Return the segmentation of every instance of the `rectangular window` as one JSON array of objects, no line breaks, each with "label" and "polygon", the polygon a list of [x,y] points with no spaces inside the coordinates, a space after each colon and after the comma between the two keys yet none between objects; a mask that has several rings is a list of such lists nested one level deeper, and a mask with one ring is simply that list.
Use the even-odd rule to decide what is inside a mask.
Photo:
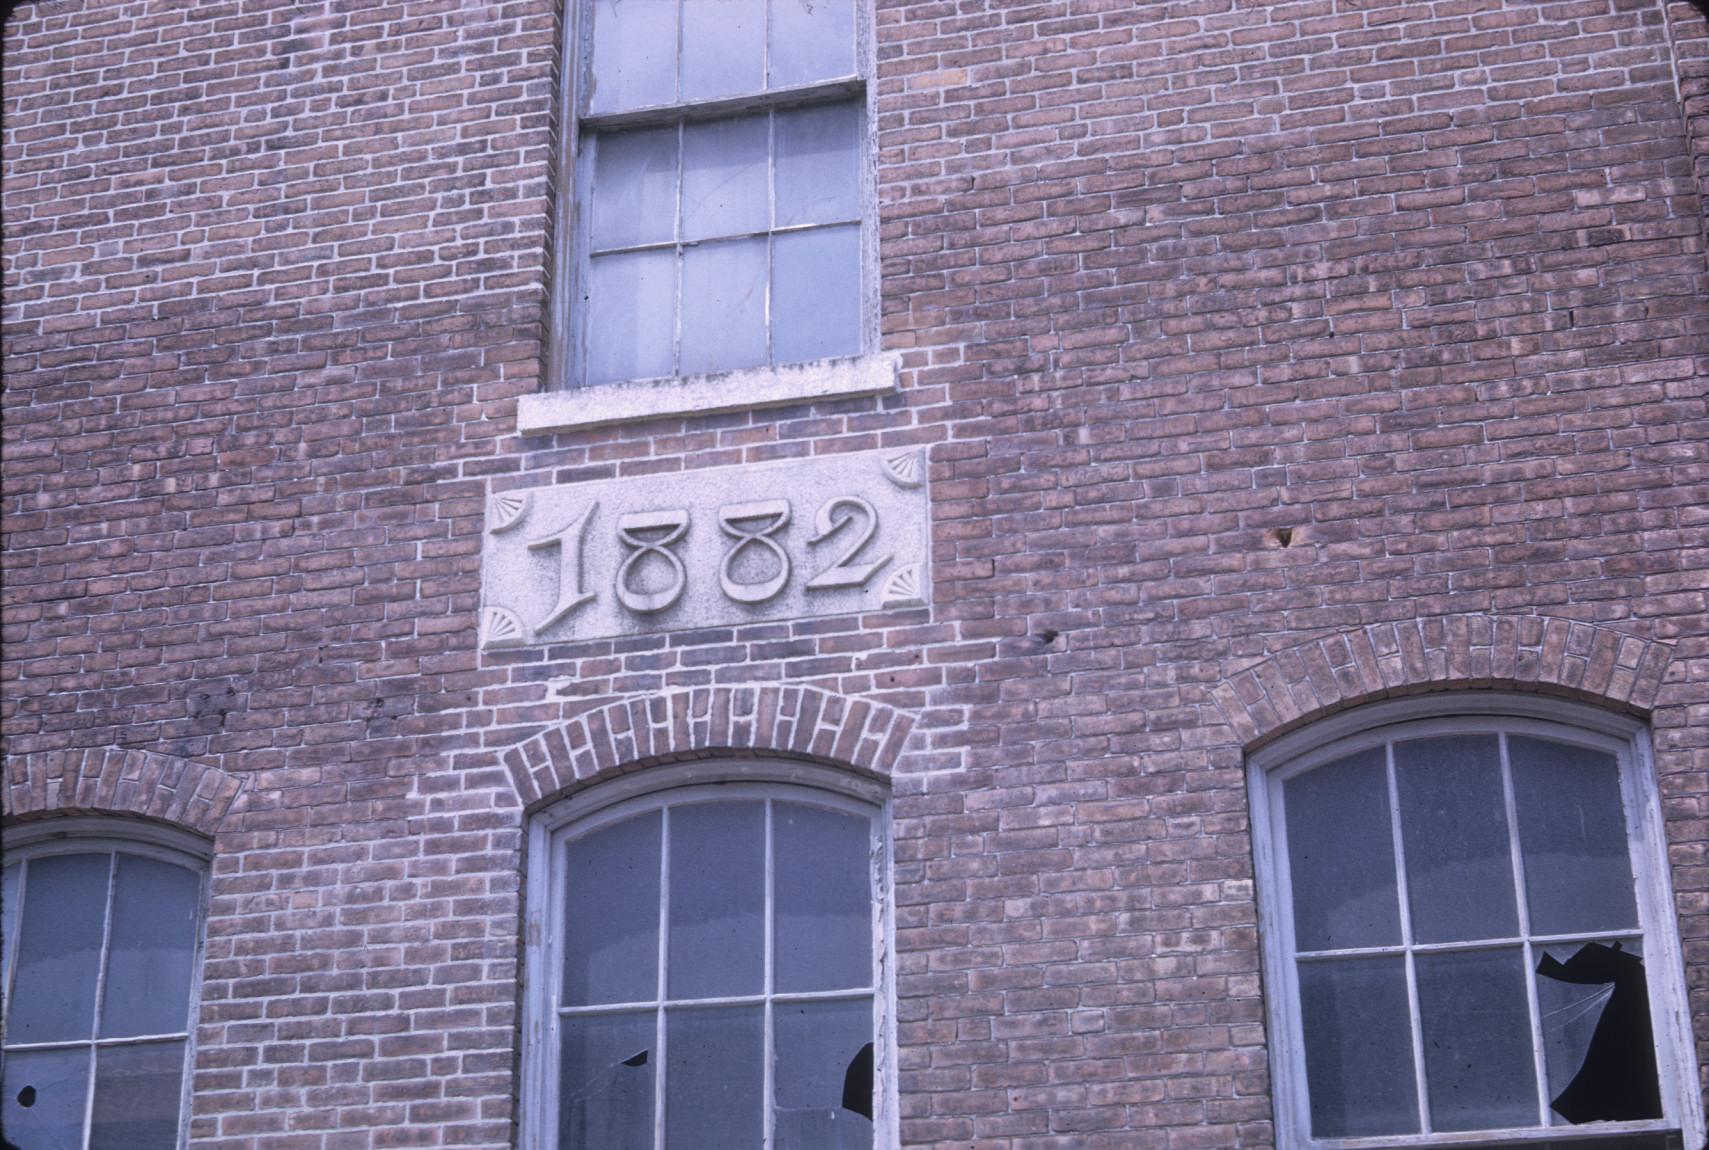
[{"label": "rectangular window", "polygon": [[573,153],[573,201],[559,217],[558,265],[569,271],[556,300],[556,377],[575,387],[677,378],[860,356],[869,347],[866,66],[859,8],[854,0],[584,0],[570,44],[568,150]]}]

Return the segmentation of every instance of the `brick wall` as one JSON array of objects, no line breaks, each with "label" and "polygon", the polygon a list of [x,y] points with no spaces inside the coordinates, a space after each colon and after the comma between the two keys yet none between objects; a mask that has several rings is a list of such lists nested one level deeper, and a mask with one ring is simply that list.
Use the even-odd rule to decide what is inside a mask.
[{"label": "brick wall", "polygon": [[[1272,1141],[1242,761],[1255,737],[1228,701],[1243,682],[1288,699],[1289,722],[1402,689],[1525,681],[1567,692],[1668,654],[1650,701],[1701,1064],[1709,1065],[1709,329],[1705,292],[1705,17],[1682,0],[878,2],[878,134],[885,345],[904,355],[900,395],[531,438],[514,434],[515,397],[540,388],[557,17],[551,1],[32,0],[5,23],[4,721],[11,814],[43,813],[30,782],[143,753],[225,778],[200,1026],[193,1145],[226,1150],[510,1144],[515,1108],[519,875],[525,798],[506,753],[660,698],[754,699],[728,685],[801,688],[868,704],[913,723],[893,762],[904,1143],[936,1149],[1265,1146]],[[930,447],[935,555],[932,609],[477,655],[478,551],[487,492],[898,445]],[[1331,660],[1350,635],[1374,644],[1375,687],[1298,689]],[[1553,675],[1523,677],[1566,624]]]}]

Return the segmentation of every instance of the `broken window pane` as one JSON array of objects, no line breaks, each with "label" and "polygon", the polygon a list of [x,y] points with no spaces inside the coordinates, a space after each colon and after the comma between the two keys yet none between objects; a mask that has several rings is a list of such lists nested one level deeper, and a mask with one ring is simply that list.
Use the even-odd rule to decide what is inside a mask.
[{"label": "broken window pane", "polygon": [[759,365],[767,360],[766,333],[767,239],[758,238],[702,244],[684,249],[683,270],[680,370],[685,374],[718,372]]},{"label": "broken window pane", "polygon": [[774,238],[773,355],[775,362],[788,363],[859,354],[861,327],[859,225],[850,225],[780,234]]},{"label": "broken window pane", "polygon": [[677,1009],[666,1011],[665,1150],[754,1150],[762,1141],[763,1008],[757,1006]]},{"label": "broken window pane", "polygon": [[778,1004],[774,1009],[775,1150],[870,1150],[873,1143],[873,1004],[869,998],[848,1001]]},{"label": "broken window pane", "polygon": [[1641,1120],[1662,1117],[1653,1033],[1641,942],[1635,939],[1548,947],[1539,960],[1537,986],[1551,1107],[1555,1120],[1570,1123]]},{"label": "broken window pane", "polygon": [[685,803],[670,812],[669,994],[673,999],[759,993],[763,988],[765,810],[760,802]]},{"label": "broken window pane", "polygon": [[581,1016],[564,1020],[560,1074],[559,1119],[560,1142],[564,1150],[653,1150],[654,1082],[658,1061],[653,1052],[656,1041],[656,1013],[644,1012]]},{"label": "broken window pane", "polygon": [[1414,940],[1422,943],[1516,936],[1518,923],[1497,736],[1491,735],[1437,737],[1397,742],[1393,748]]},{"label": "broken window pane", "polygon": [[594,0],[592,65],[587,78],[590,111],[596,113],[673,103],[676,97],[677,4],[647,0]]},{"label": "broken window pane", "polygon": [[80,854],[40,857],[29,861],[28,896],[20,932],[20,945],[7,1022],[7,1042],[15,1044],[89,1038],[93,1030],[95,995],[103,933],[111,855]]},{"label": "broken window pane", "polygon": [[767,183],[770,128],[767,115],[686,124],[684,128],[682,236],[688,241],[761,232],[768,228],[769,214]]},{"label": "broken window pane", "polygon": [[811,991],[870,986],[873,977],[872,944],[871,822],[866,818],[805,805],[779,802],[774,807],[775,988],[781,992]]},{"label": "broken window pane", "polygon": [[682,100],[686,101],[760,92],[764,86],[764,49],[765,27],[764,0],[683,0]]},{"label": "broken window pane", "polygon": [[770,73],[768,86],[772,88],[788,87],[855,74],[854,0],[770,0]]},{"label": "broken window pane", "polygon": [[1400,932],[1385,754],[1381,747],[1356,753],[1288,780],[1284,785],[1289,863],[1292,877],[1296,946],[1302,951],[1398,944]]},{"label": "broken window pane", "polygon": [[83,1121],[87,1099],[89,1050],[86,1046],[71,1050],[14,1051],[6,1055],[0,1079],[0,1125],[7,1139],[23,1150],[81,1150]]},{"label": "broken window pane", "polygon": [[603,133],[596,137],[591,237],[595,251],[673,241],[675,233],[678,162],[678,129],[674,125],[665,128]]},{"label": "broken window pane", "polygon": [[1298,967],[1307,1077],[1310,1089],[1311,1129],[1314,1137],[1355,1137],[1417,1132],[1419,1128],[1405,965],[1400,955],[1365,958],[1303,962]]},{"label": "broken window pane", "polygon": [[776,226],[833,223],[858,220],[860,212],[860,175],[862,107],[857,101],[778,111],[776,118]]},{"label": "broken window pane", "polygon": [[660,894],[661,815],[655,811],[618,822],[570,842],[567,848],[563,1004],[570,1005],[647,1001],[657,996],[659,900]]},{"label": "broken window pane", "polygon": [[[99,1048],[96,1058],[96,1078],[91,1121],[90,1150],[172,1150],[176,1146],[185,1050],[184,1040]],[[178,1005],[180,1019],[184,1006]]]},{"label": "broken window pane", "polygon": [[[122,853],[117,858],[110,941],[100,1034],[103,1038],[183,1032],[193,975],[197,907],[200,899],[200,877],[182,866]],[[176,1130],[176,1106],[171,1116]]]},{"label": "broken window pane", "polygon": [[1438,1130],[1465,1130],[1536,1125],[1539,1117],[1522,950],[1516,947],[1490,950],[1419,954],[1416,958],[1417,983],[1432,1126]]},{"label": "broken window pane", "polygon": [[1543,935],[1636,928],[1637,915],[1626,822],[1615,757],[1602,751],[1529,737],[1510,736],[1508,746],[1532,931]]},{"label": "broken window pane", "polygon": [[676,281],[676,255],[669,249],[593,257],[589,265],[586,379],[591,383],[669,376],[673,370]]}]

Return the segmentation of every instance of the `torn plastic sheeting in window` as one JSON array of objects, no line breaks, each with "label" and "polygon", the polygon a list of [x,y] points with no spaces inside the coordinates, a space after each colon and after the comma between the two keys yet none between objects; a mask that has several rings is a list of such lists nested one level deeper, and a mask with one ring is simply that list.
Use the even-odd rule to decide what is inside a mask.
[{"label": "torn plastic sheeting in window", "polygon": [[[1611,946],[1593,942],[1582,945],[1564,963],[1546,953],[1536,968],[1541,976],[1559,983],[1599,987],[1598,991],[1544,1011],[1545,1040],[1567,1050],[1566,1064],[1572,1080],[1552,1098],[1551,1109],[1571,1123],[1641,1120],[1662,1117],[1654,1044],[1643,959],[1616,941]],[[1551,1086],[1558,1075],[1551,1072]],[[1589,1026],[1594,1011],[1594,1030]]]}]

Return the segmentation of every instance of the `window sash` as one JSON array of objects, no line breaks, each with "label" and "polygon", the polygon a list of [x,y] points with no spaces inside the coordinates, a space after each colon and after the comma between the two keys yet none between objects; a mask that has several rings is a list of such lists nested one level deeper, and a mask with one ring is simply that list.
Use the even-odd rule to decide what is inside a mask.
[{"label": "window sash", "polygon": [[[9,1037],[0,1048],[5,1055],[43,1051],[87,1050],[88,1065],[81,1125],[81,1146],[88,1147],[92,1136],[99,1053],[104,1050],[175,1041],[184,1042],[175,1146],[187,1144],[194,1069],[194,1021],[199,1014],[208,904],[207,847],[187,836],[156,827],[136,827],[137,840],[113,838],[111,826],[103,820],[75,818],[9,829],[8,851],[15,856],[6,868],[18,870],[12,905],[5,907],[5,968],[0,971],[0,988],[6,1019],[0,1026]],[[29,872],[33,861],[64,855],[107,855],[107,872],[95,990],[89,1037],[36,1042],[10,1042],[10,1017],[22,944],[21,930],[28,901]],[[119,855],[129,855],[176,865],[197,875],[189,992],[186,1003],[185,1028],[179,1031],[108,1037],[100,1036],[112,942]]]},{"label": "window sash", "polygon": [[[565,103],[583,124],[610,124],[644,119],[674,110],[787,102],[816,91],[842,86],[857,91],[870,71],[872,54],[867,25],[867,0],[853,0],[851,70],[826,74],[804,82],[785,81],[774,85],[771,20],[775,6],[791,0],[758,0],[762,23],[758,34],[761,56],[759,63],[760,86],[726,95],[705,96],[683,95],[685,8],[684,0],[668,0],[668,6],[677,37],[671,51],[671,97],[614,109],[593,109],[596,87],[598,0],[570,0],[566,21],[572,27],[564,42],[566,54],[574,60],[574,67],[564,69],[565,78],[573,80],[574,101]],[[657,9],[667,8],[666,0],[645,0]]]},{"label": "window sash", "polygon": [[[791,763],[749,762],[742,765],[747,778],[780,780],[697,785],[707,775],[703,767],[660,768],[597,788],[536,821],[530,843],[528,986],[532,988],[525,1031],[523,1147],[534,1150],[557,1146],[562,1028],[583,1017],[654,1010],[656,1071],[653,1145],[663,1147],[665,1083],[665,1012],[735,1005],[764,1006],[763,1094],[764,1147],[772,1146],[776,1101],[773,1079],[774,1006],[805,1002],[870,1001],[875,1062],[873,1103],[874,1150],[893,1150],[896,1105],[895,1054],[890,1028],[891,945],[888,823],[883,789],[830,770]],[[669,998],[663,989],[667,976],[668,895],[661,889],[659,997],[636,1002],[564,1007],[560,1001],[563,974],[564,900],[569,842],[648,811],[700,803],[747,800],[766,802],[765,982],[762,993],[697,999]],[[774,956],[771,809],[776,803],[795,803],[862,817],[869,827],[872,905],[873,973],[868,984],[825,991],[780,992],[771,983]],[[661,825],[661,844],[668,842],[668,825]],[[801,783],[835,786],[834,792]]]},{"label": "window sash", "polygon": [[[583,306],[571,306],[575,326],[572,385],[610,385],[779,367],[864,354],[870,341],[871,231],[865,219],[870,201],[868,169],[869,111],[861,100],[826,98],[836,93],[816,92],[820,99],[787,105],[768,104],[709,122],[677,114],[652,128],[675,131],[671,216],[665,237],[597,243],[593,226],[609,192],[601,187],[598,173],[601,142],[624,136],[601,124],[584,124],[576,176],[575,262],[572,298]],[[687,190],[691,174],[688,137],[697,123],[722,123],[765,117],[764,226],[720,229],[716,235],[686,236]],[[779,222],[780,117],[803,107],[850,108],[858,121],[851,158],[855,212],[831,211],[806,223]],[[652,359],[666,360],[659,368],[596,369],[590,352],[596,335],[599,288],[595,286],[595,265],[615,270],[619,258],[647,253],[669,257],[668,334],[656,331],[644,341]],[[758,256],[757,355],[742,355],[740,361],[702,365],[687,362],[695,352],[686,336],[692,312],[702,319],[711,312],[689,285],[690,261],[743,245],[762,245]],[[779,295],[780,244],[795,236],[829,236],[855,228],[852,268],[838,260],[831,284],[821,280],[814,289],[822,303],[834,297],[852,305],[852,345],[805,357],[783,346],[800,338],[798,312],[804,300]],[[851,287],[853,300],[842,299]],[[644,309],[625,308],[628,315]]]},{"label": "window sash", "polygon": [[[772,228],[751,236],[767,235],[765,286],[769,297],[775,278],[775,237],[822,227],[859,225],[854,276],[856,339],[851,358],[867,355],[876,346],[878,325],[877,248],[873,167],[873,93],[868,83],[873,57],[869,0],[853,0],[853,72],[731,96],[680,99],[682,0],[678,0],[677,100],[615,111],[591,111],[595,0],[573,0],[566,7],[563,53],[571,63],[560,69],[557,182],[552,264],[551,336],[548,342],[548,389],[561,390],[682,379],[733,371],[769,372],[789,365],[845,358],[842,353],[777,359],[769,298],[764,319],[766,356],[746,367],[681,370],[682,254],[677,244],[669,373],[591,381],[588,368],[591,258],[596,254],[590,243],[593,136],[616,129],[684,123],[858,99],[863,115],[857,156],[860,212],[843,222]],[[764,74],[768,83],[773,75],[768,48]]]},{"label": "window sash", "polygon": [[[1422,697],[1375,705],[1326,720],[1263,748],[1249,760],[1249,788],[1261,882],[1260,922],[1266,971],[1275,990],[1267,997],[1281,1144],[1347,1150],[1379,1146],[1433,1146],[1502,1141],[1557,1141],[1681,1130],[1701,1138],[1702,1116],[1691,1104],[1696,1090],[1685,1067],[1679,947],[1662,847],[1660,811],[1643,728],[1633,720],[1539,697],[1516,697],[1481,692],[1475,696]],[[1638,920],[1631,928],[1563,934],[1530,933],[1525,920],[1513,936],[1425,943],[1412,939],[1394,779],[1393,743],[1446,734],[1499,734],[1511,867],[1520,909],[1527,906],[1507,751],[1508,735],[1538,737],[1612,753],[1616,762]],[[1534,951],[1548,945],[1621,938],[1641,940],[1646,960],[1646,978],[1663,1112],[1660,1120],[1548,1125],[1550,1096],[1538,1015]],[[1302,952],[1296,946],[1283,786],[1288,780],[1359,751],[1383,746],[1399,906],[1406,933],[1400,944]],[[1413,955],[1486,950],[1500,946],[1523,947],[1539,1125],[1445,1131],[1432,1131]],[[1405,960],[1419,1133],[1366,1137],[1313,1137],[1298,972],[1300,964],[1379,955],[1402,956]],[[1447,708],[1466,713],[1440,717]]]}]

